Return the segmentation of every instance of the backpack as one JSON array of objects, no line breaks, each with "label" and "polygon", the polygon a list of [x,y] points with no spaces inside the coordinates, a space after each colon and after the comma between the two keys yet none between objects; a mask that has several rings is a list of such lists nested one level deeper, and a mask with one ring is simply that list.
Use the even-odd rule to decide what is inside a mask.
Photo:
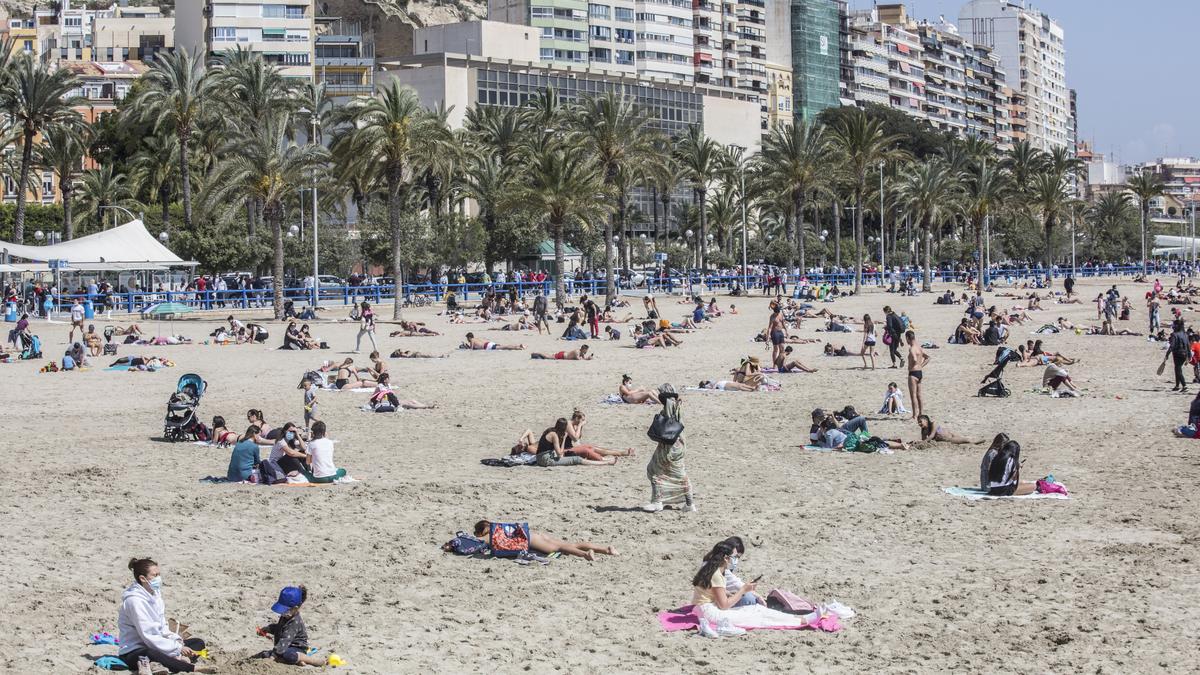
[{"label": "backpack", "polygon": [[801,615],[806,615],[816,611],[816,607],[808,601],[803,599],[788,591],[779,589],[775,589],[768,595],[767,602],[767,607],[772,609],[790,614]]},{"label": "backpack", "polygon": [[448,552],[458,555],[469,556],[484,552],[487,548],[486,542],[459,531],[453,539],[443,545],[442,550]]},{"label": "backpack", "polygon": [[508,558],[514,558],[529,550],[529,529],[527,523],[491,523],[489,537],[492,553],[495,557]]},{"label": "backpack", "polygon": [[1001,380],[997,379],[987,384],[980,388],[977,395],[980,397],[1007,397],[1011,395],[1010,390],[1005,386]]},{"label": "backpack", "polygon": [[261,476],[261,481],[263,484],[270,485],[287,482],[287,476],[282,470],[276,462],[269,459],[264,459],[259,462],[258,469]]}]

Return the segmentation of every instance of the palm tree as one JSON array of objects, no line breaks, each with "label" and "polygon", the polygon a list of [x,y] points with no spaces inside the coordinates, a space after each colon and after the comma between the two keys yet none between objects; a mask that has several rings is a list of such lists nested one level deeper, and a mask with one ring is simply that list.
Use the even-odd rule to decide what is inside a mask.
[{"label": "palm tree", "polygon": [[736,227],[740,226],[741,218],[740,203],[737,186],[730,182],[726,182],[719,187],[709,201],[707,219],[713,226],[715,237],[721,248],[726,254],[730,254],[732,249],[732,235]]},{"label": "palm tree", "polygon": [[899,154],[895,147],[900,138],[885,132],[882,121],[868,117],[864,110],[858,109],[839,119],[833,129],[833,141],[843,158],[845,171],[849,176],[855,205],[854,220],[854,232],[856,247],[855,294],[860,292],[864,252],[863,243],[863,217],[864,195],[869,174],[877,170],[881,163],[897,158]]},{"label": "palm tree", "polygon": [[1142,269],[1144,275],[1147,270],[1146,266],[1147,236],[1149,228],[1150,201],[1164,194],[1164,184],[1162,178],[1159,174],[1143,171],[1128,177],[1126,184],[1127,190],[1138,199],[1141,218],[1141,247]]},{"label": "palm tree", "polygon": [[706,265],[707,205],[707,192],[711,183],[725,173],[724,155],[720,145],[705,135],[700,125],[692,125],[675,147],[675,160],[682,170],[683,176],[691,182],[695,194],[699,218],[698,227],[698,267],[704,269]]},{"label": "palm tree", "polygon": [[82,174],[79,190],[79,199],[81,207],[86,211],[93,211],[96,219],[97,229],[102,229],[104,207],[113,206],[122,206],[129,203],[131,195],[126,175],[119,173],[114,173],[113,164],[106,164],[101,167],[86,171]]},{"label": "palm tree", "polygon": [[649,115],[631,99],[611,93],[583,100],[572,117],[578,141],[593,154],[603,170],[605,183],[616,194],[617,204],[604,229],[607,304],[612,304],[616,296],[616,278],[613,267],[613,235],[620,219],[622,228],[622,237],[626,235],[623,228],[628,192],[635,169],[644,164],[654,151]]},{"label": "palm tree", "polygon": [[[18,186],[28,185],[30,168],[33,164],[34,141],[37,136],[52,125],[67,124],[79,119],[79,115],[71,107],[73,101],[66,96],[78,85],[75,76],[66,68],[50,70],[27,54],[22,54],[13,64],[0,84],[0,107],[21,130],[22,150]],[[23,242],[26,205],[26,190],[18,188],[13,235],[15,243]]]},{"label": "palm tree", "polygon": [[922,288],[923,292],[930,292],[932,283],[931,252],[931,232],[934,225],[939,224],[951,213],[960,188],[959,178],[945,161],[939,157],[920,163],[914,163],[907,171],[899,187],[899,197],[911,215],[917,218],[922,230],[924,271]]},{"label": "palm tree", "polygon": [[[780,189],[786,190],[793,202],[792,212],[794,224],[789,227],[789,235],[794,236],[799,255],[801,268],[806,270],[805,241],[803,213],[810,194],[819,188],[827,175],[832,159],[832,148],[822,125],[810,125],[802,119],[791,125],[774,127],[764,142],[759,165],[762,178]],[[789,259],[789,268],[794,265]]]},{"label": "palm tree", "polygon": [[64,225],[64,239],[69,240],[74,238],[73,204],[74,200],[75,182],[81,173],[83,159],[86,153],[87,142],[86,138],[88,127],[77,124],[57,124],[47,128],[42,136],[42,144],[38,146],[37,165],[46,170],[52,171],[57,179],[62,197]]},{"label": "palm tree", "polygon": [[1012,148],[1002,160],[1004,168],[1009,171],[1015,190],[1022,194],[1028,193],[1034,178],[1042,169],[1046,162],[1047,158],[1044,152],[1036,148],[1028,140],[1021,140],[1014,143]]},{"label": "palm tree", "polygon": [[555,295],[557,306],[562,307],[565,303],[564,279],[565,263],[564,242],[565,228],[572,224],[594,225],[608,216],[613,208],[613,189],[606,184],[603,167],[590,152],[577,145],[560,141],[545,144],[531,157],[524,173],[524,180],[508,196],[504,203],[505,210],[524,209],[543,217],[554,242],[555,254]]},{"label": "palm tree", "polygon": [[320,145],[308,144],[301,145],[288,138],[290,117],[284,113],[265,117],[255,130],[243,129],[235,134],[224,149],[222,162],[206,190],[203,201],[215,213],[227,219],[246,198],[262,204],[264,223],[271,229],[274,239],[273,292],[273,307],[276,320],[283,318],[284,256],[284,235],[283,224],[286,200],[296,194],[300,187],[309,184],[314,170],[323,165],[328,157],[327,151]]},{"label": "palm tree", "polygon": [[1072,201],[1068,190],[1069,185],[1066,177],[1058,172],[1046,170],[1035,175],[1029,187],[1030,204],[1040,216],[1044,238],[1044,264],[1048,275],[1053,263],[1052,236],[1058,221],[1067,211]]},{"label": "palm tree", "polygon": [[333,112],[330,117],[331,123],[344,126],[342,131],[335,135],[332,146],[339,172],[351,168],[370,171],[370,175],[381,177],[386,185],[388,222],[392,237],[392,258],[394,286],[393,316],[398,319],[401,315],[403,273],[401,254],[402,241],[401,220],[402,190],[410,180],[417,158],[441,151],[436,140],[441,138],[436,117],[422,107],[416,93],[393,79],[379,90],[374,97],[357,99]]},{"label": "palm tree", "polygon": [[130,177],[136,193],[149,193],[161,208],[162,225],[165,229],[169,224],[169,210],[175,185],[179,178],[179,167],[176,160],[178,153],[178,139],[175,135],[167,133],[160,133],[144,137],[142,146],[132,158],[130,165],[131,171]]},{"label": "palm tree", "polygon": [[[1124,256],[1128,254],[1126,234],[1128,226],[1134,218],[1135,209],[1132,202],[1133,196],[1128,192],[1109,192],[1101,196],[1099,200],[1088,209],[1087,218],[1091,223],[1091,241],[1090,254],[1095,257]],[[1108,249],[1107,246],[1110,241],[1118,244],[1120,248]]]},{"label": "palm tree", "polygon": [[[668,238],[670,231],[670,217],[674,191],[684,179],[682,170],[671,153],[670,141],[661,135],[656,141],[656,149],[646,167],[645,178],[650,187],[655,204],[654,217],[656,247],[661,238]],[[660,207],[661,209],[661,227],[660,224]]]},{"label": "palm tree", "polygon": [[128,107],[144,119],[153,121],[155,131],[168,128],[174,132],[178,140],[178,160],[182,194],[184,227],[189,230],[193,228],[192,209],[192,191],[189,154],[193,143],[192,135],[215,91],[216,80],[209,75],[203,59],[183,49],[157,56],[142,79],[143,87],[137,90]]},{"label": "palm tree", "polygon": [[962,202],[965,216],[974,233],[976,254],[980,273],[976,285],[978,295],[982,295],[985,284],[984,227],[989,216],[995,213],[1010,193],[1010,185],[1007,174],[989,152],[978,159],[972,159],[966,172],[963,176],[963,187]]}]

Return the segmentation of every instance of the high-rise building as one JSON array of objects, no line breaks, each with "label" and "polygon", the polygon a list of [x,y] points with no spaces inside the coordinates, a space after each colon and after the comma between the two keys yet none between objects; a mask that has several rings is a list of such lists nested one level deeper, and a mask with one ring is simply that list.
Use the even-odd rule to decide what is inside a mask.
[{"label": "high-rise building", "polygon": [[313,75],[313,51],[315,30],[313,0],[287,0],[287,4],[258,0],[190,0],[176,5],[175,47],[206,55],[213,54],[239,47],[262,55],[265,60],[278,66],[285,77],[311,79]]},{"label": "high-rise building", "polygon": [[786,15],[768,26],[769,33],[768,52],[773,60],[780,61],[782,57],[774,52],[789,52],[793,79],[795,116],[811,123],[821,111],[840,105],[840,79],[842,71],[842,42],[841,29],[845,3],[839,0],[778,0],[777,5],[786,8]]},{"label": "high-rise building", "polygon": [[988,47],[964,41],[964,70],[965,83],[966,133],[967,137],[979,137],[992,141],[1002,152],[1012,148],[1012,131],[1009,117],[1011,93],[1006,83],[1006,74]]},{"label": "high-rise building", "polygon": [[959,28],[963,35],[972,42],[990,47],[999,59],[1009,79],[1009,86],[1023,98],[1025,131],[1028,141],[1036,148],[1046,150],[1058,147],[1074,148],[1070,103],[1070,92],[1066,84],[1064,30],[1056,21],[1046,14],[1012,0],[971,0],[962,9],[959,16]]},{"label": "high-rise building", "polygon": [[880,89],[886,92],[887,99],[885,104],[917,119],[929,119],[924,106],[926,83],[921,41],[915,26],[908,21],[902,5],[883,5],[871,10],[863,10],[852,13],[850,18],[853,42],[857,42],[862,51],[870,56],[871,70],[875,70],[878,64],[886,62],[886,84],[872,83],[869,102],[876,98]]}]

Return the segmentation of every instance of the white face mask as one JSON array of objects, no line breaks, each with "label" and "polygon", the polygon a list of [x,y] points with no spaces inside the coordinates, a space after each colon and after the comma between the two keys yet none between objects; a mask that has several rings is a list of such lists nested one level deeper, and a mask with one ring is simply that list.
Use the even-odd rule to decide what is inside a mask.
[{"label": "white face mask", "polygon": [[730,559],[730,571],[736,572],[739,566],[740,558],[736,556],[732,556]]},{"label": "white face mask", "polygon": [[161,574],[147,582],[152,591],[156,592],[160,592],[162,585],[162,576]]}]

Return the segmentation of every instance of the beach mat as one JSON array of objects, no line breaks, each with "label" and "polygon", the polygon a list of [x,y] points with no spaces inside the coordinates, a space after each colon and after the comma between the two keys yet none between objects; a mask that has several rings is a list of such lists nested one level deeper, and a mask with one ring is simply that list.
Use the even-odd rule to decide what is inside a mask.
[{"label": "beach mat", "polygon": [[815,452],[833,452],[833,448],[825,448],[820,446],[810,445],[802,446],[804,450]]},{"label": "beach mat", "polygon": [[1027,495],[1013,496],[997,496],[987,495],[986,491],[979,488],[969,487],[942,487],[943,491],[950,495],[964,498],[971,501],[982,500],[1017,499],[1059,499],[1064,500],[1069,499],[1068,495],[1056,493],[1035,493]]},{"label": "beach mat", "polygon": [[[699,618],[692,611],[694,606],[688,605],[677,609],[660,612],[656,615],[663,630],[668,633],[682,631],[697,630],[699,626]],[[815,629],[817,626],[810,625],[806,626],[785,626],[749,628],[745,630],[798,630]]]}]

